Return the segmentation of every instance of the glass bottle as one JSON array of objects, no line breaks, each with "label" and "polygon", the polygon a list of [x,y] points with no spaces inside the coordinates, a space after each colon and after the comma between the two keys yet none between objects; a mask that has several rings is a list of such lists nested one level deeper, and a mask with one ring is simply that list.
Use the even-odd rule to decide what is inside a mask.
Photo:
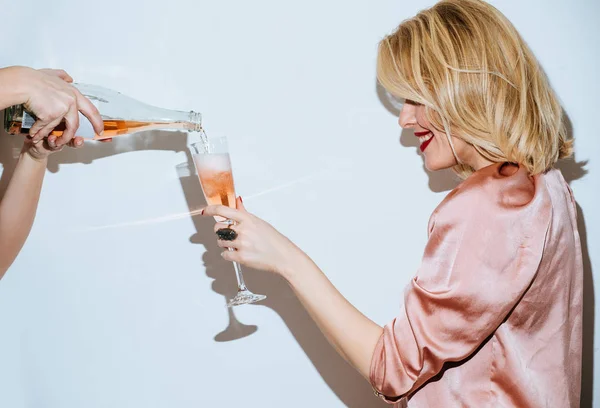
[{"label": "glass bottle", "polygon": [[[188,112],[160,108],[149,105],[115,91],[94,85],[75,83],[75,87],[97,107],[104,122],[104,132],[102,136],[96,134],[90,122],[86,117],[79,113],[80,125],[75,135],[88,139],[101,140],[148,130],[167,130],[202,131],[201,120],[201,113],[192,111]],[[9,134],[27,134],[36,119],[34,115],[26,110],[21,104],[5,109],[4,127]],[[53,130],[52,135],[61,136],[66,126],[63,122]]]}]

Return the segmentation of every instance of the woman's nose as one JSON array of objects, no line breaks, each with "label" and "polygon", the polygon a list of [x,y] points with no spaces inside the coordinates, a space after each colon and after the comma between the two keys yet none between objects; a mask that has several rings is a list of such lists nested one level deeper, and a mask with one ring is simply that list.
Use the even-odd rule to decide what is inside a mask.
[{"label": "woman's nose", "polygon": [[416,124],[416,114],[415,116],[416,109],[415,105],[408,103],[404,103],[400,112],[398,123],[403,128],[414,128]]}]

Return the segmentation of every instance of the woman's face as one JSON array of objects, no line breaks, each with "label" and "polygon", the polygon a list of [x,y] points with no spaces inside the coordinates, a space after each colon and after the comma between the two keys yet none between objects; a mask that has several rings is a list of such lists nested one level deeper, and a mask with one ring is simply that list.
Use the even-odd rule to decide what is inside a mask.
[{"label": "woman's face", "polygon": [[[415,136],[420,140],[420,149],[424,157],[425,166],[428,170],[433,171],[449,168],[454,166],[458,163],[453,153],[446,134],[435,129],[426,118],[425,110],[425,106],[406,99],[399,116],[399,125],[404,129],[409,128],[413,129]],[[461,139],[451,136],[456,153],[462,162],[470,165],[476,170],[490,163],[483,159],[472,146]]]}]

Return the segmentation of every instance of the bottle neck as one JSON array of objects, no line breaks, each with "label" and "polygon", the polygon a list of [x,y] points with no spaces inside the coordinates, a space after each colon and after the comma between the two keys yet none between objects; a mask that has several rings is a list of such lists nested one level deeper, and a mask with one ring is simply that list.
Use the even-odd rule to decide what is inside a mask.
[{"label": "bottle neck", "polygon": [[188,123],[190,127],[188,130],[193,131],[199,132],[202,131],[202,116],[200,112],[197,112],[191,111],[187,113],[188,117]]},{"label": "bottle neck", "polygon": [[152,123],[156,125],[162,124],[164,128],[182,128],[190,130],[197,130],[201,129],[201,113],[192,112],[188,112],[162,108],[144,103],[121,93],[95,85],[77,83],[73,85],[97,107],[103,119],[108,120],[141,122]]},{"label": "bottle neck", "polygon": [[[148,110],[142,115],[137,116],[131,115],[131,120],[135,122],[140,122],[147,123],[149,127],[155,129],[171,129],[175,130],[177,129],[195,132],[202,132],[202,117],[200,113],[192,111],[188,112],[151,107],[152,108]],[[104,120],[120,120],[120,118],[114,118],[107,115],[102,115]]]}]

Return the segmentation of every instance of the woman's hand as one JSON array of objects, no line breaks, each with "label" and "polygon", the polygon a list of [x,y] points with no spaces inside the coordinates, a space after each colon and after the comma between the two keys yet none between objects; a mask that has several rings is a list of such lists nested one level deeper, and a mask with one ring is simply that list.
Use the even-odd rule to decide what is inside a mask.
[{"label": "woman's hand", "polygon": [[[24,143],[22,152],[28,155],[33,159],[37,161],[45,161],[48,157],[51,154],[62,150],[64,146],[60,146],[50,147],[48,139],[43,139],[36,143],[31,139],[27,138]],[[79,137],[74,137],[67,145],[71,147],[76,148],[82,147],[84,142],[83,138]]]},{"label": "woman's hand", "polygon": [[236,200],[237,210],[222,205],[206,207],[203,212],[203,216],[220,216],[235,221],[235,226],[220,222],[215,224],[215,232],[220,229],[229,227],[237,233],[237,237],[232,241],[217,240],[219,247],[236,249],[233,251],[226,250],[222,254],[224,259],[241,263],[252,268],[264,270],[280,274],[285,278],[286,272],[300,259],[307,257],[296,245],[265,221],[247,212],[240,197]]},{"label": "woman's hand", "polygon": [[[239,262],[254,268],[275,272],[286,279],[310,315],[335,349],[368,380],[370,376],[371,361],[377,344],[383,333],[383,329],[365,316],[348,302],[332,284],[314,262],[288,239],[264,221],[246,211],[239,197],[237,201],[237,210],[223,206],[207,206],[202,214],[208,216],[220,216],[235,221],[236,225],[230,226],[238,235],[234,241],[218,241],[220,247],[231,247],[237,251],[223,251],[223,257],[228,260]],[[227,223],[216,223],[215,230],[228,227]]]},{"label": "woman's hand", "polygon": [[[23,67],[20,72],[20,77],[25,85],[25,91],[26,99],[23,103],[26,109],[34,114],[38,118],[30,130],[29,136],[35,145],[47,138],[46,142],[49,149],[58,149],[68,144],[77,145],[77,140],[72,143],[79,125],[79,111],[89,119],[96,133],[100,135],[103,131],[103,121],[96,107],[74,87],[68,83],[74,81],[65,71],[48,69],[38,70]],[[62,136],[58,137],[49,134],[64,120],[66,128]],[[43,155],[45,149],[40,149],[39,153]]]}]

